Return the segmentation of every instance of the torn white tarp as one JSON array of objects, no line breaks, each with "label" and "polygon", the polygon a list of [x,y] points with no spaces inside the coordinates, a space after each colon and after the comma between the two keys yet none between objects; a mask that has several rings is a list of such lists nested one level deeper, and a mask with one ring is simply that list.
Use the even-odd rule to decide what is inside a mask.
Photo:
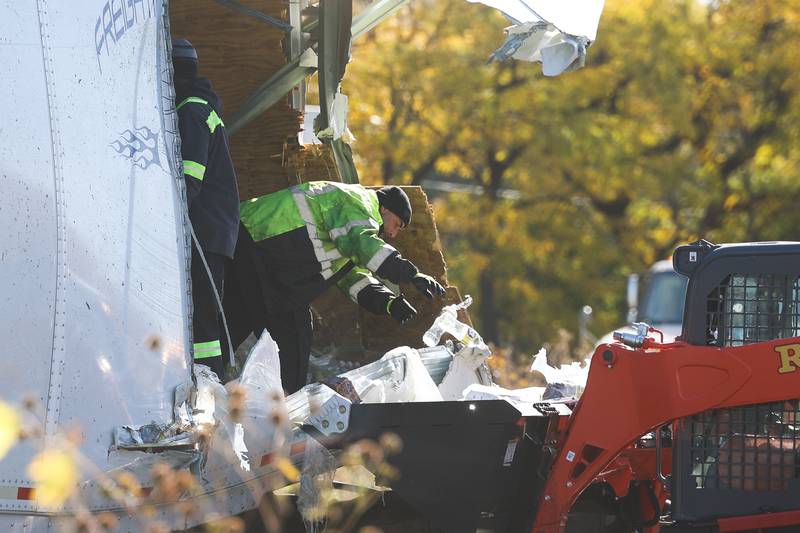
[{"label": "torn white tarp", "polygon": [[544,400],[568,397],[579,398],[585,388],[589,371],[589,359],[583,362],[577,361],[573,362],[568,365],[561,365],[557,368],[548,364],[546,351],[543,347],[534,357],[530,370],[540,372],[548,383],[543,395]]},{"label": "torn white tarp", "polygon": [[515,24],[505,29],[508,36],[504,44],[493,53],[491,60],[503,60],[509,58],[542,63],[543,73],[547,76],[556,76],[564,72],[579,69],[585,64],[586,50],[595,39],[604,0],[563,0],[556,2],[549,0],[466,0],[473,3],[481,3],[504,13]]},{"label": "torn white tarp", "polygon": [[226,411],[222,412],[223,416],[218,418],[218,432],[230,439],[232,450],[237,459],[242,470],[249,471],[249,451],[246,441],[263,446],[266,443],[277,446],[283,445],[283,440],[282,429],[267,420],[280,419],[284,418],[285,408],[280,372],[279,352],[277,345],[266,329],[248,354],[239,380],[230,382],[225,387],[226,401],[235,393],[244,398],[241,422],[234,422],[229,419]]},{"label": "torn white tarp", "polygon": [[280,366],[279,351],[276,343],[265,329],[261,336],[248,355],[238,382],[244,393],[245,399],[245,410],[251,415],[270,416],[276,407],[283,405],[283,391],[280,373]]}]

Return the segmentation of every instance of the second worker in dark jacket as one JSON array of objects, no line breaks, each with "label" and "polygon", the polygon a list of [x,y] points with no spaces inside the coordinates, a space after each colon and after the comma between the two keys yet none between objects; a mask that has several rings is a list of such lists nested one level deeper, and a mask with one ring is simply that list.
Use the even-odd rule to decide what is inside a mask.
[{"label": "second worker in dark jacket", "polygon": [[208,365],[223,380],[225,364],[223,357],[227,352],[219,315],[220,311],[214,289],[215,286],[222,301],[226,262],[233,258],[238,235],[239,215],[239,198],[235,173],[230,154],[225,127],[221,119],[222,105],[209,80],[198,76],[197,54],[190,42],[184,39],[174,39],[173,44],[173,59],[176,99],[189,218],[200,246],[208,271],[193,240],[191,269],[193,310],[192,320],[194,341],[193,350],[195,363]]}]

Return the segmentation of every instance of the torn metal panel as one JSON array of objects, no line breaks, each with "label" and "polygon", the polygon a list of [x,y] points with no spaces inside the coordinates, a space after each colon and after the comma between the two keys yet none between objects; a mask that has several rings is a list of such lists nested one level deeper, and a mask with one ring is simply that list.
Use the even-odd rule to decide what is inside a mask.
[{"label": "torn metal panel", "polygon": [[529,22],[507,28],[508,37],[505,43],[493,53],[490,59],[499,61],[509,58],[526,61],[542,63],[542,73],[547,76],[556,76],[562,73],[577,70],[585,65],[586,50],[590,42],[584,37],[575,37],[563,34],[550,24],[543,22]]},{"label": "torn metal panel", "polygon": [[[341,81],[344,75],[346,66],[350,59],[351,28],[352,20],[352,2],[348,0],[326,0],[320,4],[320,14],[321,26],[319,47],[320,61],[319,69],[320,97],[323,113],[327,110],[329,117],[332,113],[333,98],[339,89]],[[328,123],[320,123],[320,129],[328,128]]]},{"label": "torn metal panel", "polygon": [[336,165],[342,182],[358,184],[359,180],[352,156],[352,151],[347,142],[352,136],[347,129],[347,97],[340,92],[341,81],[344,75],[346,66],[350,59],[352,15],[352,3],[348,0],[327,0],[320,4],[320,18],[321,22],[319,79],[320,113],[315,123],[315,133],[320,140],[331,145]]},{"label": "torn metal panel", "polygon": [[320,114],[316,120],[315,131],[318,137],[323,140],[340,138],[346,129],[346,98],[339,92],[341,81],[350,58],[350,50],[352,15],[352,3],[348,0],[327,0],[320,4],[319,10],[321,19],[319,50],[319,82]]},{"label": "torn metal panel", "polygon": [[113,439],[114,443],[112,449],[127,450],[137,450],[158,452],[170,449],[193,449],[195,444],[194,434],[190,431],[186,431],[178,424],[162,424],[152,423],[139,426],[123,426],[115,429]]},{"label": "torn metal panel", "polygon": [[585,65],[586,51],[595,38],[605,0],[573,0],[558,2],[552,2],[544,0],[466,0],[473,3],[480,3],[500,10],[515,24],[505,29],[508,36],[504,44],[493,53],[490,60],[514,59],[541,63],[544,75],[554,76],[580,68]]},{"label": "torn metal panel", "polygon": [[595,40],[600,17],[604,6],[604,0],[563,0],[556,2],[549,0],[466,0],[472,3],[480,3],[496,9],[500,11],[516,24],[534,21],[545,21],[557,27],[561,32],[571,35],[585,37],[591,41]]}]

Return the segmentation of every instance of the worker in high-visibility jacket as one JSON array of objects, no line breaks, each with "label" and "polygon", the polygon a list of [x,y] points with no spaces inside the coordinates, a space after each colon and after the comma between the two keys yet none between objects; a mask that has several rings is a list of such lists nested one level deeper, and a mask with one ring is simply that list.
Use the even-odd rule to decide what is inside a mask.
[{"label": "worker in high-visibility jacket", "polygon": [[227,353],[227,343],[222,331],[220,317],[226,264],[233,256],[238,235],[239,217],[239,197],[235,173],[229,150],[227,135],[221,118],[222,106],[208,79],[198,76],[198,55],[190,42],[184,39],[173,39],[172,44],[176,104],[181,142],[181,151],[189,218],[202,252],[202,258],[193,240],[191,268],[193,312],[192,316],[194,362],[209,366],[223,380],[225,367],[223,355]]},{"label": "worker in high-visibility jacket", "polygon": [[403,323],[414,317],[417,312],[402,295],[396,295],[376,278],[382,278],[397,284],[410,283],[429,298],[444,296],[445,289],[435,279],[419,272],[415,265],[382,239],[381,235],[394,237],[411,222],[412,209],[407,194],[397,186],[372,190],[356,185],[320,181],[306,183],[243,202],[240,207],[241,227],[233,268],[238,292],[237,301],[226,314],[236,344],[252,332],[259,336],[265,327],[279,346],[282,383],[287,393],[293,393],[305,384],[312,339],[311,301],[334,283],[354,302],[374,313],[389,316]]}]

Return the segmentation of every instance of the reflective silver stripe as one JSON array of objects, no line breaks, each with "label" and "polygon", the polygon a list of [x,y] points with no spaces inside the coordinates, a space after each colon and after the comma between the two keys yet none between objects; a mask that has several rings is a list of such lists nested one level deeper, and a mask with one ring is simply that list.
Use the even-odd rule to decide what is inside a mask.
[{"label": "reflective silver stripe", "polygon": [[366,268],[373,272],[376,272],[387,258],[396,251],[394,248],[388,245],[384,245],[377,251],[367,263]]},{"label": "reflective silver stripe", "polygon": [[184,173],[202,181],[204,179],[204,175],[206,171],[206,166],[196,162],[189,160],[183,160]]},{"label": "reflective silver stripe", "polygon": [[357,220],[348,222],[344,227],[332,229],[329,233],[330,237],[334,240],[347,234],[352,229],[356,227],[370,227],[376,229],[379,227],[376,221],[369,219],[362,220]]},{"label": "reflective silver stripe", "polygon": [[332,261],[342,258],[342,254],[341,253],[338,249],[334,248],[329,250],[325,250],[323,247],[323,251],[324,255],[329,262]]},{"label": "reflective silver stripe", "polygon": [[217,341],[211,341],[199,343],[195,343],[193,346],[194,350],[194,359],[201,359],[219,356],[222,356],[220,341],[216,340]]},{"label": "reflective silver stripe", "polygon": [[323,279],[328,279],[334,275],[334,274],[333,270],[329,269],[323,269],[320,274],[322,275]]},{"label": "reflective silver stripe", "polygon": [[295,193],[300,193],[304,194],[308,196],[315,196],[323,194],[337,190],[336,186],[330,185],[326,185],[321,188],[317,189],[309,189],[304,191],[298,186],[294,186],[290,189]]},{"label": "reflective silver stripe", "polygon": [[360,280],[352,285],[349,289],[349,294],[353,302],[357,303],[357,297],[360,291],[371,284],[379,283],[378,280],[371,276],[366,276]]},{"label": "reflective silver stripe", "polygon": [[[296,187],[292,187],[293,195],[294,199],[305,225],[317,259],[321,264],[335,260],[342,257],[341,253],[335,248],[329,250],[325,250],[323,241],[318,236],[318,230],[313,218],[313,215],[309,206],[305,192]],[[326,277],[323,271],[323,276],[326,280],[331,274]]]},{"label": "reflective silver stripe", "polygon": [[321,268],[324,269],[332,269],[334,261],[330,260],[326,260],[321,262],[320,261]]}]

